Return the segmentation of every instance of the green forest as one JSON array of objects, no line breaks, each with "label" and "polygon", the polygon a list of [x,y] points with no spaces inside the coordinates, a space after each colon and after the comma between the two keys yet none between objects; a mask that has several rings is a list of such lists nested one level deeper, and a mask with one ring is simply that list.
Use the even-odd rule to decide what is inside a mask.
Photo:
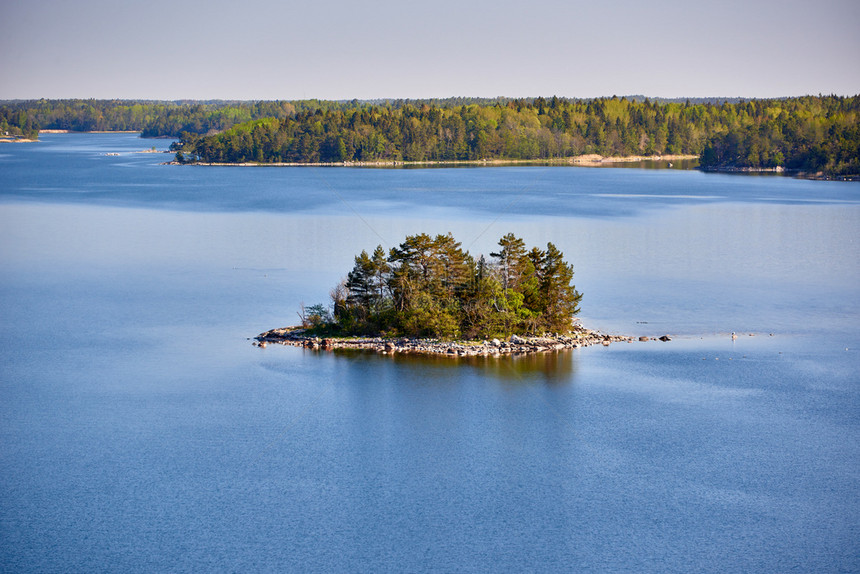
[{"label": "green forest", "polygon": [[[0,101],[0,129],[19,136],[24,132],[33,137],[37,136],[39,130],[62,130],[86,132],[99,131],[139,131],[143,137],[164,137],[177,138],[184,132],[201,135],[220,132],[238,124],[264,118],[287,118],[306,111],[350,109],[364,105],[356,100],[348,101],[301,100],[297,101],[174,101],[69,99],[63,100],[40,100]],[[443,100],[425,100],[432,105],[442,107],[472,103],[487,104],[498,100],[463,98],[452,98]],[[397,109],[408,104],[408,100],[385,100],[378,103],[389,109]]]},{"label": "green forest", "polygon": [[[305,108],[303,104],[277,101],[267,102],[169,102],[110,100],[43,100],[0,102],[0,128],[4,127],[3,122],[12,129],[21,128],[26,125],[35,130],[43,129],[77,131],[139,131],[143,137],[169,137],[176,138],[183,132],[192,132],[200,134],[213,133],[227,129],[237,124],[265,117],[288,117]],[[304,104],[319,110],[318,101]]]},{"label": "green forest", "polygon": [[778,168],[833,176],[860,175],[860,99],[830,96],[715,104],[661,103],[614,98],[580,101],[555,99],[516,100],[488,105],[473,104],[449,107],[409,104],[396,108],[367,105],[343,109],[307,110],[285,118],[255,120],[207,137],[185,132],[177,146],[179,160],[219,163],[259,162],[318,163],[392,161],[438,161],[500,159],[521,160],[552,160],[594,153],[606,156],[690,154],[699,156],[702,168]]},{"label": "green forest", "polygon": [[699,156],[702,169],[777,169],[836,177],[860,175],[860,97],[816,96],[742,101],[655,100],[637,96],[580,100],[559,98],[509,99],[450,98],[438,100],[198,102],[160,102],[113,100],[32,100],[0,103],[0,133],[35,137],[40,129],[61,129],[75,131],[140,131],[144,137],[177,137],[173,147],[180,162],[229,163],[306,163],[516,160],[553,161],[588,154],[611,156],[686,154]]},{"label": "green forest", "polygon": [[489,261],[483,256],[474,259],[450,233],[433,237],[426,234],[408,236],[400,245],[386,252],[380,245],[369,255],[366,250],[356,257],[354,266],[343,281],[331,291],[332,313],[322,304],[309,307],[302,318],[307,325],[344,335],[357,334],[382,334],[386,336],[432,337],[445,339],[505,337],[512,334],[565,333],[571,329],[573,316],[578,312],[582,296],[572,283],[573,266],[565,261],[563,254],[550,242],[545,249],[527,248],[523,241],[510,233],[499,240],[497,252],[492,253]]}]

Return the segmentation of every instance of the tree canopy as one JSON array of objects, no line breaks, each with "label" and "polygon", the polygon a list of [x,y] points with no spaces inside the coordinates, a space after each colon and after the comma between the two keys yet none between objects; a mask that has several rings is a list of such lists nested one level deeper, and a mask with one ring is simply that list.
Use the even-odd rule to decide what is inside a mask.
[{"label": "tree canopy", "polygon": [[483,256],[474,259],[451,234],[434,236],[423,233],[406,237],[402,243],[386,252],[380,245],[371,253],[364,251],[355,257],[353,268],[342,282],[332,290],[333,316],[337,329],[346,334],[382,334],[404,336],[448,338],[481,338],[547,332],[568,332],[573,318],[578,312],[582,296],[572,283],[573,269],[554,244],[548,243],[545,250],[535,247],[527,251],[522,240],[509,233],[499,240],[499,252],[491,254],[490,262]]},{"label": "tree canopy", "polygon": [[203,137],[184,132],[177,147],[187,156],[206,162],[286,162],[307,163],[387,161],[438,161],[491,159],[548,160],[594,153],[608,156],[686,154],[700,155],[703,167],[778,167],[837,175],[859,174],[860,166],[860,97],[820,96],[717,104],[638,101],[612,97],[589,100],[544,99],[496,101],[491,103],[442,106],[406,103],[398,107],[363,104],[306,110],[276,120],[266,119],[239,124],[221,133]]}]

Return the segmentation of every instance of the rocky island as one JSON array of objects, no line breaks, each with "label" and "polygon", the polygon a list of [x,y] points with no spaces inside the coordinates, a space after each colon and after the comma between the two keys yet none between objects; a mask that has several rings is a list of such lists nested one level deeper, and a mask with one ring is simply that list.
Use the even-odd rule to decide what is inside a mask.
[{"label": "rocky island", "polygon": [[669,341],[669,337],[665,335],[658,339],[644,336],[636,338],[627,336],[607,335],[578,326],[565,335],[549,335],[529,337],[513,335],[506,341],[495,338],[491,340],[449,341],[419,338],[349,337],[320,337],[309,333],[299,326],[269,330],[254,338],[254,345],[265,348],[271,343],[324,351],[339,349],[362,350],[387,355],[402,354],[441,355],[451,357],[494,357],[551,352],[597,345],[608,346],[614,342],[626,342],[658,340]]},{"label": "rocky island", "polygon": [[510,232],[500,239],[498,251],[490,254],[490,261],[482,255],[476,258],[464,251],[450,233],[433,237],[424,233],[407,237],[404,242],[386,252],[380,244],[371,255],[364,251],[356,257],[353,269],[331,292],[331,306],[316,304],[300,310],[301,326],[276,329],[261,333],[254,340],[261,347],[274,343],[326,350],[345,348],[372,350],[382,353],[414,353],[453,356],[489,356],[553,351],[622,341],[633,342],[631,337],[606,335],[586,329],[574,321],[582,296],[572,283],[573,266],[565,261],[562,253],[550,241],[545,249],[534,248],[527,250],[524,241]]}]

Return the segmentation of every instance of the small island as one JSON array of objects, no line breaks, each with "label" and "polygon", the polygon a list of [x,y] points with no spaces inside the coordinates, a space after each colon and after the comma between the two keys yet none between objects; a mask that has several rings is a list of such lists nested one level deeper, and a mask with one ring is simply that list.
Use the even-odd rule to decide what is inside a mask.
[{"label": "small island", "polygon": [[386,252],[380,244],[370,255],[366,250],[355,257],[354,267],[330,293],[331,305],[317,304],[301,308],[301,326],[275,329],[262,333],[255,338],[255,344],[263,347],[272,342],[316,349],[354,348],[373,350],[385,354],[402,353],[442,354],[447,356],[517,354],[549,351],[622,341],[633,342],[631,337],[604,335],[584,328],[575,322],[582,296],[573,284],[573,267],[553,243],[547,243],[546,248],[527,248],[523,240],[509,232],[498,241],[498,250],[490,254],[490,261],[482,255],[474,258],[450,233],[434,237],[424,233],[407,237],[402,243]]}]

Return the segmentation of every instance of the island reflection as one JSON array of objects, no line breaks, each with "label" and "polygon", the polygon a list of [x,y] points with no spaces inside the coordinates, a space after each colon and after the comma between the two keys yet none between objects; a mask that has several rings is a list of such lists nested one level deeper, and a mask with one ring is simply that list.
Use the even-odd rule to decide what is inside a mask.
[{"label": "island reflection", "polygon": [[[468,368],[480,370],[482,374],[489,375],[501,380],[526,383],[539,382],[547,382],[555,384],[565,384],[573,381],[577,368],[576,350],[564,350],[553,352],[495,356],[452,356],[428,354],[396,354],[392,356],[381,355],[372,350],[336,349],[328,352],[355,362],[368,363],[372,361],[392,362],[402,368],[417,369],[430,369],[435,371]],[[328,351],[305,351],[317,353]]]}]

